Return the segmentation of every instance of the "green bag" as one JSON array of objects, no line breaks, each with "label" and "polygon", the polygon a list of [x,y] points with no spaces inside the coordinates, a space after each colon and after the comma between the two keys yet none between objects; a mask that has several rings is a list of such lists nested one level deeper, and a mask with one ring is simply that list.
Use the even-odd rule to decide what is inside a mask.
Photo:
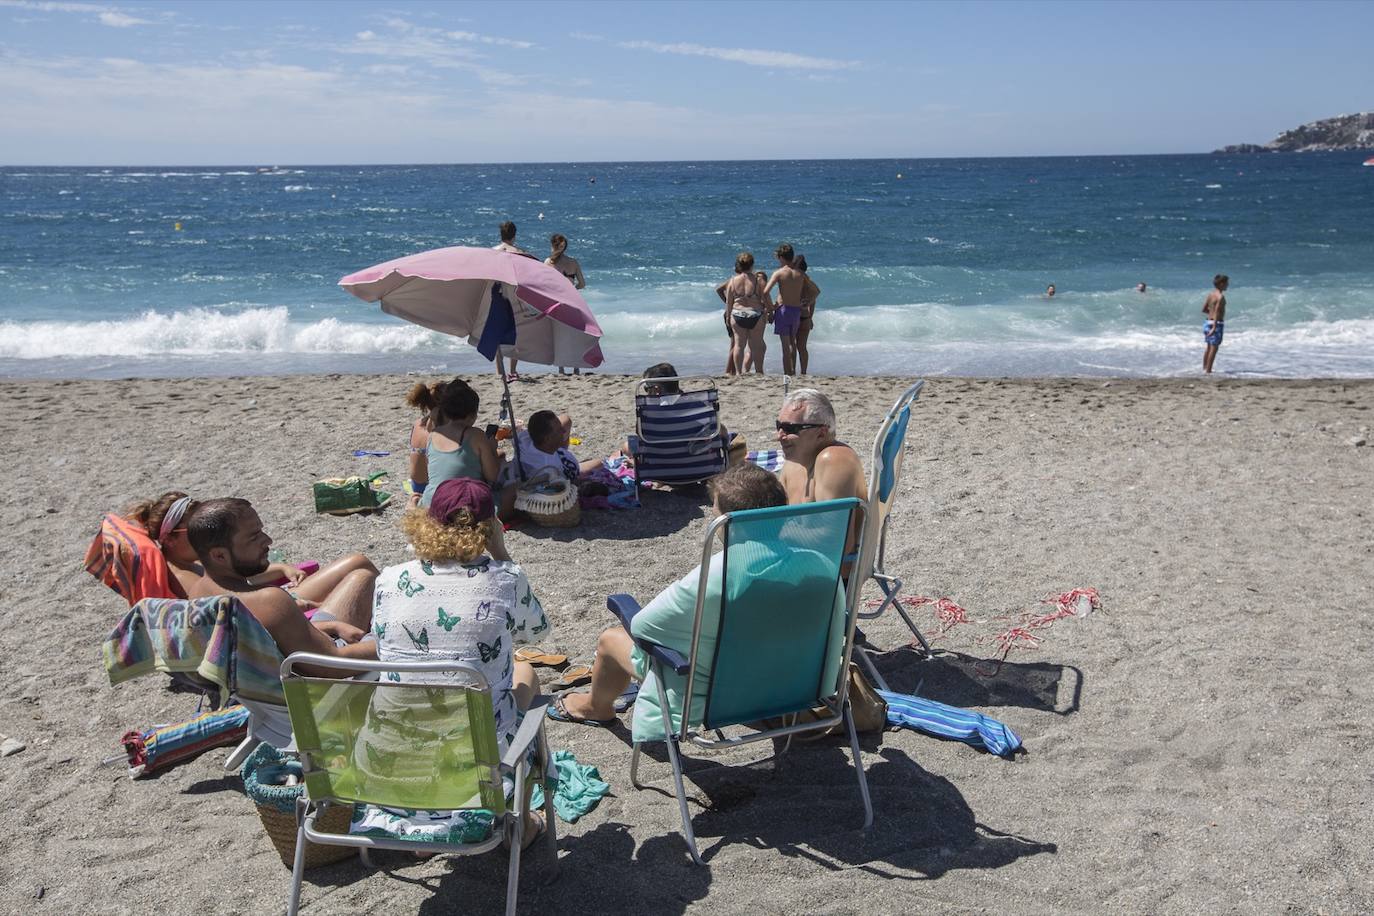
[{"label": "green bag", "polygon": [[388,504],[392,498],[391,494],[375,489],[373,483],[379,479],[388,475],[386,471],[375,473],[368,477],[354,476],[346,478],[334,478],[318,481],[312,485],[316,512],[340,515],[377,510]]}]

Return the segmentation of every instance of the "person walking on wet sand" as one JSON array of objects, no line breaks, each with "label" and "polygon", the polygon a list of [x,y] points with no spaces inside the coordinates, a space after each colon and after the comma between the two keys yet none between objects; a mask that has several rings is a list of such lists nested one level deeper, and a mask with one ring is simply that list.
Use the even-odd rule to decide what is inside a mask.
[{"label": "person walking on wet sand", "polygon": [[1202,313],[1207,317],[1203,329],[1206,348],[1204,353],[1203,370],[1205,374],[1211,374],[1216,356],[1223,339],[1226,300],[1225,293],[1229,286],[1229,276],[1219,273],[1213,280],[1214,290],[1209,292],[1202,307]]}]

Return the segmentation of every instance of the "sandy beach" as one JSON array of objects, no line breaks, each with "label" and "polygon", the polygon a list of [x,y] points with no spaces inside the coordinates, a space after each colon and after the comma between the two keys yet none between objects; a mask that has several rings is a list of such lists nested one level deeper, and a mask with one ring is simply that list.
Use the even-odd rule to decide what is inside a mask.
[{"label": "sandy beach", "polygon": [[[606,913],[1109,912],[1369,912],[1374,906],[1369,727],[1374,694],[1368,609],[1374,597],[1370,491],[1372,382],[1195,380],[931,380],[915,410],[887,560],[912,595],[951,596],[973,619],[937,640],[938,658],[918,660],[895,618],[866,627],[892,686],[997,716],[1020,734],[1029,753],[1011,762],[904,730],[865,740],[877,822],[864,834],[856,784],[841,744],[795,749],[778,777],[767,766],[689,767],[692,813],[709,868],[690,864],[671,794],[630,787],[628,732],[550,725],[550,742],[599,767],[613,794],[576,825],[560,824],[561,878],[545,886],[538,866],[525,869],[521,911]],[[332,375],[202,380],[0,382],[0,437],[13,473],[3,498],[0,731],[28,745],[0,763],[0,912],[258,913],[283,911],[289,879],[221,749],[151,780],[131,781],[122,765],[100,766],[125,730],[191,717],[195,699],[167,692],[161,676],[110,686],[97,647],[127,607],[81,568],[101,513],[166,489],[249,498],[292,561],[362,550],[381,566],[405,559],[398,511],[344,518],[314,515],[309,484],[318,478],[387,469],[395,489],[405,476],[406,377]],[[640,510],[586,512],[577,530],[516,529],[507,538],[554,622],[549,648],[585,657],[609,619],[604,596],[623,590],[645,599],[696,563],[708,508],[697,494],[646,492]],[[476,859],[382,857],[381,873],[351,861],[308,873],[305,913],[499,912],[504,896],[505,858],[497,853]],[[572,413],[584,458],[613,449],[633,422],[627,377],[541,375],[515,387],[519,414],[547,407]],[[1055,624],[1036,649],[1015,651],[994,677],[975,670],[1010,617],[1074,586],[1100,590],[1101,611]],[[816,378],[837,406],[841,436],[867,455],[880,418],[909,379]],[[756,447],[770,447],[781,377],[722,380],[722,420]],[[497,415],[497,382],[477,379],[485,421]],[[650,761],[646,776],[671,793],[667,764]],[[353,449],[390,449],[387,458],[352,458]]]}]

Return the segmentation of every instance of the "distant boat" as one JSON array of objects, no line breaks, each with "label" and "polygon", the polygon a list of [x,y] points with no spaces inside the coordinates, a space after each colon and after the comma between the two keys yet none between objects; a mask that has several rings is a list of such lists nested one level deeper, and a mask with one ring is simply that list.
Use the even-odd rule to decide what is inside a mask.
[{"label": "distant boat", "polygon": [[1374,166],[1374,156],[1362,162],[1364,166]]}]

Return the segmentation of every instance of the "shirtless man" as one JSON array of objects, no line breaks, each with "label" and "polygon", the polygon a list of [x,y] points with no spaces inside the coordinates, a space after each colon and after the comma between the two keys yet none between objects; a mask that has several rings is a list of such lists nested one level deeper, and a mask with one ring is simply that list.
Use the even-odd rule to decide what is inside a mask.
[{"label": "shirtless man", "polygon": [[1204,324],[1204,339],[1206,346],[1203,363],[1204,373],[1211,374],[1216,356],[1223,339],[1226,302],[1225,293],[1229,286],[1229,276],[1222,274],[1214,276],[1214,290],[1208,293],[1201,311],[1208,319]]},{"label": "shirtless man", "polygon": [[[836,439],[834,409],[827,397],[815,389],[794,389],[785,400],[777,416],[777,438],[786,459],[780,475],[790,505],[850,497],[867,500],[867,489],[861,460],[852,448]],[[846,545],[846,555],[854,552],[862,517],[857,515]],[[851,564],[845,564],[846,576]]]},{"label": "shirtless man", "polygon": [[[229,595],[238,598],[273,638],[283,656],[302,650],[341,658],[376,659],[376,642],[370,638],[363,640],[370,625],[373,575],[357,570],[335,592],[349,592],[351,606],[339,610],[350,611],[352,619],[307,620],[304,612],[310,608],[280,588],[254,585],[249,580],[266,569],[272,539],[263,531],[261,520],[250,504],[244,499],[215,499],[200,503],[187,522],[189,540],[207,574],[196,586],[189,598]],[[346,672],[306,668],[306,672],[328,676],[347,676]]]},{"label": "shirtless man", "polygon": [[[517,368],[518,361],[513,354],[514,346],[504,346],[499,348],[495,360],[495,364],[497,375],[507,381],[519,379]],[[499,227],[500,243],[493,247],[494,249],[533,258],[531,253],[515,244],[515,240],[517,232],[517,228],[513,221],[508,220],[501,223]],[[510,368],[509,375],[506,374],[503,357],[510,352]],[[513,301],[512,305],[518,308],[518,304]]]},{"label": "shirtless man", "polygon": [[799,328],[802,310],[801,301],[806,276],[793,266],[794,250],[790,244],[784,242],[774,252],[780,266],[770,278],[763,292],[767,296],[776,284],[780,290],[780,305],[774,313],[774,328],[782,343],[784,373],[788,375],[796,374],[796,334]]}]

